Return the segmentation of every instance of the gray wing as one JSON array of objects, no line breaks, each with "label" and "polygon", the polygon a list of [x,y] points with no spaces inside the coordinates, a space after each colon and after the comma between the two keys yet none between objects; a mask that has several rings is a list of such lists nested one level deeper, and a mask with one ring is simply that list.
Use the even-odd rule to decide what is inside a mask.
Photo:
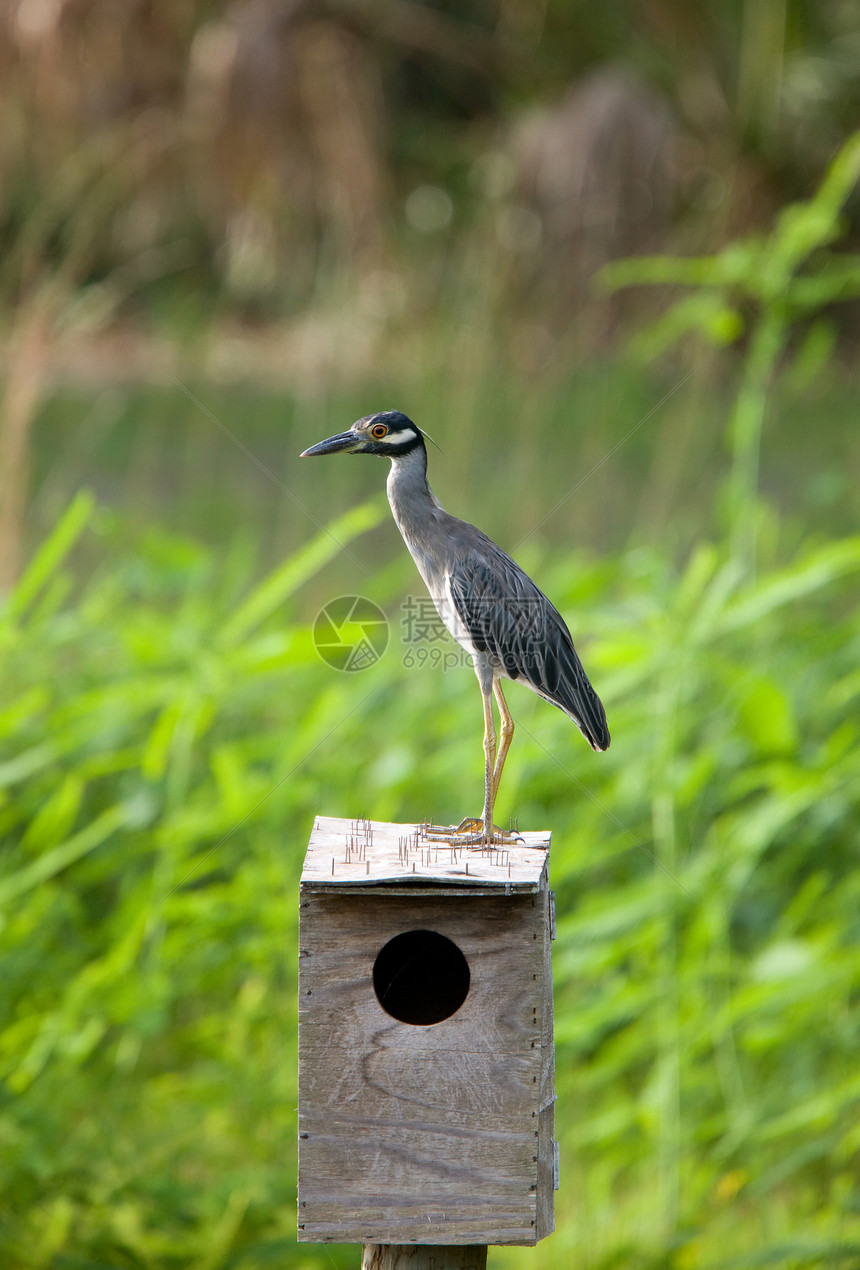
[{"label": "gray wing", "polygon": [[482,533],[479,542],[462,551],[447,575],[452,601],[476,651],[490,655],[506,677],[527,683],[535,692],[570,715],[594,750],[606,750],[611,742],[604,709],[583,668],[566,624],[556,609],[517,564]]}]

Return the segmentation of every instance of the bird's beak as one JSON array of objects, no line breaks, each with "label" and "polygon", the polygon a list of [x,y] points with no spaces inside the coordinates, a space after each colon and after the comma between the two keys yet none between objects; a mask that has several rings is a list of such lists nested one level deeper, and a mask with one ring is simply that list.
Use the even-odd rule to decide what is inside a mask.
[{"label": "bird's beak", "polygon": [[341,452],[350,452],[355,450],[363,443],[363,439],[353,431],[349,430],[324,440],[304,451],[299,457],[308,457],[331,454]]}]

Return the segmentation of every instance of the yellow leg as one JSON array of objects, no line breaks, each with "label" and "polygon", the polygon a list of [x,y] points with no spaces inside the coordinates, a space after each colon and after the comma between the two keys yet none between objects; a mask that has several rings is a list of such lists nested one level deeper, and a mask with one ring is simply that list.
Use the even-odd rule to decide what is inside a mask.
[{"label": "yellow leg", "polygon": [[[522,840],[517,833],[508,834],[494,827],[493,811],[506,757],[514,732],[514,721],[509,711],[498,677],[487,683],[480,679],[484,717],[485,791],[483,812],[480,819],[467,817],[456,827],[429,826],[429,831],[425,831],[426,840],[449,842],[455,846],[455,837],[460,845],[487,847],[496,843],[511,843]],[[498,746],[492,705],[493,695],[498,703],[501,721],[501,738]]]},{"label": "yellow leg", "polygon": [[483,841],[490,844],[493,839],[493,811],[495,796],[494,768],[496,757],[497,740],[493,715],[491,691],[484,692],[482,688],[484,720],[485,784],[485,794],[483,814]]},{"label": "yellow leg", "polygon": [[493,802],[497,796],[504,764],[514,733],[514,721],[508,709],[501,685],[500,679],[496,678],[493,684],[493,689],[500,713],[500,740],[493,775]]}]

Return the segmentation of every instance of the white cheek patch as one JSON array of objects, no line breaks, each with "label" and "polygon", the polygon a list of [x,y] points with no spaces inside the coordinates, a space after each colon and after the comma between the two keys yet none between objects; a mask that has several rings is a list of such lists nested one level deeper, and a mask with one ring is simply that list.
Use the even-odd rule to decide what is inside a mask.
[{"label": "white cheek patch", "polygon": [[405,429],[401,429],[395,432],[389,432],[381,441],[385,444],[389,444],[396,446],[414,440],[414,434],[410,431]]}]

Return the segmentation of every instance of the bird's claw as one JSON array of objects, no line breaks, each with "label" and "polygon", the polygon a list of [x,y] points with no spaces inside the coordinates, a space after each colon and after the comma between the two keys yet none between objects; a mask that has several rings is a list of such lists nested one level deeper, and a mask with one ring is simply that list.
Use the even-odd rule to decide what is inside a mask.
[{"label": "bird's claw", "polygon": [[422,836],[428,841],[444,843],[453,846],[463,846],[487,848],[507,846],[526,841],[520,834],[513,831],[506,831],[493,824],[489,832],[485,832],[483,818],[465,817],[458,826],[442,826],[431,824],[426,826]]}]

